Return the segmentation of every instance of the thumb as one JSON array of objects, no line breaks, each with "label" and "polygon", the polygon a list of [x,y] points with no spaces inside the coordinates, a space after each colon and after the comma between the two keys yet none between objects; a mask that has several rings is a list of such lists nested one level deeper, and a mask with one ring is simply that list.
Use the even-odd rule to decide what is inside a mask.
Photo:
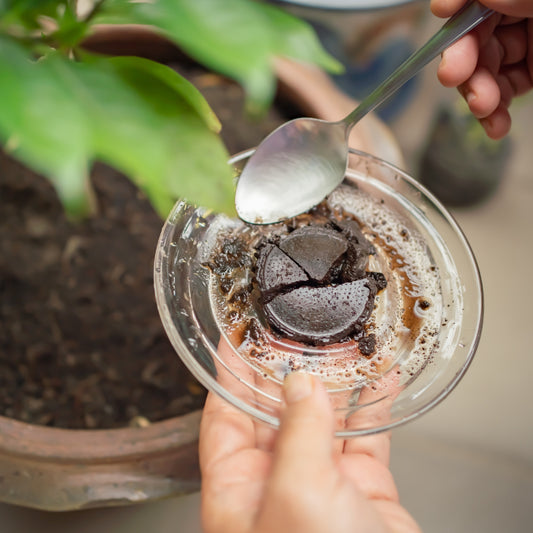
[{"label": "thumb", "polygon": [[326,390],[320,379],[309,374],[295,372],[288,375],[285,380],[283,392],[285,405],[282,413],[279,433],[276,442],[273,461],[273,474],[280,473],[283,477],[293,474],[298,480],[311,474],[313,464],[320,468],[332,462],[334,422],[333,410]]}]

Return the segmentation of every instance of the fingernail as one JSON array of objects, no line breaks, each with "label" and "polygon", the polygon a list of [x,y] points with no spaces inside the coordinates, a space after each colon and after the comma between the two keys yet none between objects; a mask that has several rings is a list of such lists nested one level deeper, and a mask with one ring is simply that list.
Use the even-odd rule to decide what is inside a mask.
[{"label": "fingernail", "polygon": [[310,396],[313,390],[314,382],[312,375],[299,372],[294,372],[287,375],[284,381],[284,386],[283,393],[285,401],[288,404],[296,403]]},{"label": "fingernail", "polygon": [[467,91],[464,97],[467,103],[470,105],[476,98],[477,97],[475,93],[471,91]]}]

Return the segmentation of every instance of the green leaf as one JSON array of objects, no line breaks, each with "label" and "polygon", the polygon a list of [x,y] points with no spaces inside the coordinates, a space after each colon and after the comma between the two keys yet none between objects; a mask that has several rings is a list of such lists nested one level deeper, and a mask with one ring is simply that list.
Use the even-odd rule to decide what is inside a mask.
[{"label": "green leaf", "polygon": [[[171,206],[177,198],[184,198],[194,203],[206,206],[216,210],[232,213],[234,208],[234,187],[231,169],[227,165],[228,155],[219,137],[207,128],[205,118],[189,102],[198,100],[199,94],[190,83],[180,84],[180,90],[188,92],[188,98],[180,98],[175,89],[175,83],[168,83],[168,78],[181,79],[175,72],[154,62],[137,58],[115,58],[108,61],[101,59],[98,72],[106,72],[106,63],[113,74],[112,78],[128,85],[134,98],[142,102],[138,106],[133,99],[126,101],[116,86],[111,91],[106,77],[102,84],[93,83],[92,87],[100,98],[118,97],[104,112],[114,115],[106,118],[105,131],[99,132],[97,150],[103,159],[119,165],[144,189],[160,212],[167,214]],[[168,75],[161,77],[161,68],[165,68]]]},{"label": "green leaf", "polygon": [[269,22],[272,33],[276,35],[274,40],[276,53],[280,55],[304,62],[317,65],[332,73],[338,73],[342,72],[344,68],[341,63],[328,53],[326,52],[311,26],[301,20],[290,15],[286,12],[271,5],[263,5],[264,13]]},{"label": "green leaf", "polygon": [[178,95],[202,118],[209,129],[217,133],[220,131],[221,127],[220,121],[199,91],[187,80],[181,76],[177,75],[175,71],[164,65],[143,58],[135,57],[122,57],[110,60],[112,64],[120,65],[124,69],[128,68],[142,72],[157,79],[166,85]]},{"label": "green leaf", "polygon": [[87,169],[87,155],[89,141],[83,111],[71,97],[63,84],[51,72],[46,61],[34,62],[23,49],[6,39],[0,38],[0,107],[0,134],[14,154],[37,171],[52,177],[56,184],[61,197],[71,211],[82,211],[85,206],[84,181]]},{"label": "green leaf", "polygon": [[[248,0],[135,0],[107,0],[97,3],[85,21],[77,18],[74,0],[0,0],[0,137],[14,154],[34,168],[50,177],[70,212],[86,210],[84,190],[88,170],[95,159],[102,159],[127,174],[144,189],[161,215],[165,216],[177,197],[218,210],[231,211],[233,207],[233,185],[225,149],[217,134],[220,124],[201,95],[191,85],[169,68],[140,58],[102,59],[83,54],[76,46],[93,24],[104,22],[148,24],[175,42],[199,62],[238,81],[247,90],[249,110],[265,110],[273,99],[276,82],[272,64],[274,55],[285,55],[301,61],[311,61],[327,69],[336,70],[338,65],[322,48],[311,28],[300,20],[269,4]],[[43,19],[53,19],[56,29],[43,31]],[[82,62],[69,61],[72,48]],[[2,34],[19,37],[18,43]]]},{"label": "green leaf", "polygon": [[271,103],[275,93],[276,83],[272,62],[274,55],[284,55],[304,61],[310,61],[328,69],[338,71],[341,65],[323,50],[310,27],[302,21],[271,5],[249,0],[158,0],[154,2],[127,2],[114,0],[103,6],[100,22],[150,24],[172,40],[199,62],[238,81],[247,90],[249,109],[254,110],[263,110]]},{"label": "green leaf", "polygon": [[218,210],[232,212],[234,195],[232,175],[227,163],[228,156],[218,136],[209,129],[213,121],[195,88],[167,67],[139,58],[94,59],[83,63],[72,62],[59,54],[52,54],[37,62],[31,61],[20,47],[3,40],[0,44],[0,102],[0,134],[18,157],[34,168],[50,177],[71,212],[83,206],[84,183],[88,167],[93,160],[100,159],[125,172],[145,191],[160,214],[165,217],[176,199],[181,198]]}]

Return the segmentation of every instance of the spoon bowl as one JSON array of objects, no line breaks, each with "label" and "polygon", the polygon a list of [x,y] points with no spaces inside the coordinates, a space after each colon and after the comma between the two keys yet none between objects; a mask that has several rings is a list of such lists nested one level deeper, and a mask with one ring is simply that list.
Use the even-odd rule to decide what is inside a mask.
[{"label": "spoon bowl", "polygon": [[469,3],[460,11],[448,20],[432,38],[401,65],[348,115],[340,121],[332,122],[311,118],[298,118],[283,124],[264,139],[241,173],[236,190],[235,202],[237,213],[242,220],[254,224],[265,224],[276,223],[304,212],[318,204],[340,184],[344,177],[348,160],[348,138],[351,128],[368,113],[381,104],[440,53],[491,15],[493,11],[475,1]]},{"label": "spoon bowl", "polygon": [[[312,118],[299,118],[285,123],[268,136],[260,145],[261,151],[259,157],[252,157],[247,164],[239,180],[236,192],[236,206],[240,218],[253,223],[266,224],[274,223],[303,212],[320,202],[325,197],[324,190],[330,192],[338,183],[337,176],[343,176],[346,170],[348,153],[347,130],[343,122],[334,123]],[[300,180],[306,175],[305,184]],[[335,185],[331,182],[334,175]]]}]

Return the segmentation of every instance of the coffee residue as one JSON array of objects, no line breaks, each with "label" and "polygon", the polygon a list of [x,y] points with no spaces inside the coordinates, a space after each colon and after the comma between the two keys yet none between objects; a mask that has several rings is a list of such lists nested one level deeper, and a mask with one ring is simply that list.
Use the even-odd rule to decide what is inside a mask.
[{"label": "coffee residue", "polygon": [[[348,340],[350,338],[359,339],[364,336],[364,326],[372,311],[376,294],[386,286],[386,281],[382,273],[366,271],[369,255],[375,251],[365,238],[356,220],[332,220],[327,226],[319,225],[303,226],[282,237],[277,244],[268,243],[259,250],[256,279],[262,297],[259,302],[270,326],[283,337],[311,345],[327,345]],[[365,355],[371,355],[371,343],[365,343]]]}]

